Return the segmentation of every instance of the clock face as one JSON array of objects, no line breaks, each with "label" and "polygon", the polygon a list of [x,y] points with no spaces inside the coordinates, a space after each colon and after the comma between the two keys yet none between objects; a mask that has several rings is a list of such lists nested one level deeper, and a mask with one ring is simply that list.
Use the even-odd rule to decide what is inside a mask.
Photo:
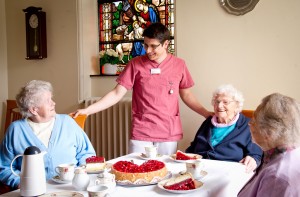
[{"label": "clock face", "polygon": [[29,19],[29,24],[31,28],[37,28],[38,26],[38,18],[36,14],[32,14]]}]

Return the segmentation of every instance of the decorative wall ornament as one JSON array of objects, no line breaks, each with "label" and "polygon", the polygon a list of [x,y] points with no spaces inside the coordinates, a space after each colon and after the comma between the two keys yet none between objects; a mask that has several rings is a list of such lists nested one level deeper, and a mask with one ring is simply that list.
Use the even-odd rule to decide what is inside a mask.
[{"label": "decorative wall ornament", "polygon": [[259,1],[260,0],[219,0],[220,3],[223,8],[229,13],[235,15],[243,15],[253,10],[256,5]]}]

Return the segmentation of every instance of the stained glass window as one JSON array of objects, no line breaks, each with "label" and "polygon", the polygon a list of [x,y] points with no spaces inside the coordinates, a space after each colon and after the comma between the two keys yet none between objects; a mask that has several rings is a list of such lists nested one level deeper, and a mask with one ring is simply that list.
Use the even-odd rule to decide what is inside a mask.
[{"label": "stained glass window", "polygon": [[[171,38],[168,51],[173,54],[175,53],[174,31],[175,19],[174,13],[175,9],[174,0],[98,0],[99,26],[99,40],[100,72],[101,75],[118,75],[125,67],[129,60],[137,56],[145,54],[145,51],[143,47],[143,39],[142,34],[145,28],[154,22],[160,22],[166,26],[170,30]],[[110,63],[114,65],[105,64]]]}]

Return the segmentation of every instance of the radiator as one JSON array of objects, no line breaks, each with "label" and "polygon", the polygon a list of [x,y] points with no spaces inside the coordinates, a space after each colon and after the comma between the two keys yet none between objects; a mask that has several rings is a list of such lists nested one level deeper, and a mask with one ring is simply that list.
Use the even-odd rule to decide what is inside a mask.
[{"label": "radiator", "polygon": [[[85,131],[90,139],[93,145],[98,156],[104,156],[108,160],[127,154],[128,154],[128,141],[130,136],[131,124],[131,98],[124,97],[116,104],[107,109],[97,113],[88,116],[85,124]],[[94,103],[100,99],[100,97],[93,97],[85,100],[85,107],[86,107]]]}]

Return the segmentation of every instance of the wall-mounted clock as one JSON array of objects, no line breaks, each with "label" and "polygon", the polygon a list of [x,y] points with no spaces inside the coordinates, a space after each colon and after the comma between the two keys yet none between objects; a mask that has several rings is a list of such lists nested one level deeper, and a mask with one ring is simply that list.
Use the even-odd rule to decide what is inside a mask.
[{"label": "wall-mounted clock", "polygon": [[22,10],[25,12],[26,30],[26,50],[27,52],[26,59],[42,59],[47,57],[47,50],[46,29],[46,13],[42,11],[41,12],[42,8],[38,7],[32,7],[32,6]]}]

